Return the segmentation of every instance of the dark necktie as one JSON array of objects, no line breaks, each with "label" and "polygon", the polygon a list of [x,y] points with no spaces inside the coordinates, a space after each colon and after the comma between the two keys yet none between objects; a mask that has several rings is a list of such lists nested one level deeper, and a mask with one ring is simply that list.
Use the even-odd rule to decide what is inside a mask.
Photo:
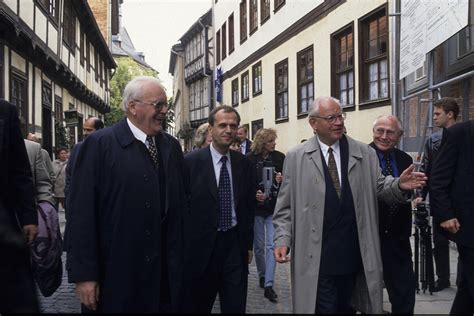
[{"label": "dark necktie", "polygon": [[147,135],[146,140],[148,144],[148,150],[151,157],[153,161],[156,168],[158,168],[158,163],[159,165],[158,158],[158,154],[155,142],[153,136],[148,136]]},{"label": "dark necktie", "polygon": [[232,227],[232,196],[230,178],[227,168],[226,164],[228,157],[223,155],[220,161],[222,164],[220,172],[218,191],[218,198],[220,214],[219,215],[219,229],[222,231],[226,231]]},{"label": "dark necktie", "polygon": [[333,153],[333,149],[329,146],[328,152],[329,156],[328,161],[328,165],[329,173],[331,177],[334,187],[337,193],[340,199],[341,191],[338,172],[338,171],[337,167]]},{"label": "dark necktie", "polygon": [[387,176],[389,175],[394,176],[393,167],[392,169],[391,159],[389,153],[384,153],[385,168],[384,168],[383,173],[386,177]]},{"label": "dark necktie", "polygon": [[[385,162],[385,166],[383,172],[382,172],[384,176],[394,176],[394,172],[392,166],[390,155],[389,153],[385,152],[383,158]],[[391,203],[389,206],[388,215],[391,217],[395,216],[397,213],[398,205],[394,203]]]}]

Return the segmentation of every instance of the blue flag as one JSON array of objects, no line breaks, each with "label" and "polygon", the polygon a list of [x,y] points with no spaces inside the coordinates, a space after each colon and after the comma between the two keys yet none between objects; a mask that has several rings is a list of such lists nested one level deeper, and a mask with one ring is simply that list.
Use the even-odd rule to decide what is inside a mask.
[{"label": "blue flag", "polygon": [[216,68],[215,82],[216,102],[221,103],[222,103],[222,92],[221,88],[222,76],[222,72],[221,67],[217,67],[219,68]]}]

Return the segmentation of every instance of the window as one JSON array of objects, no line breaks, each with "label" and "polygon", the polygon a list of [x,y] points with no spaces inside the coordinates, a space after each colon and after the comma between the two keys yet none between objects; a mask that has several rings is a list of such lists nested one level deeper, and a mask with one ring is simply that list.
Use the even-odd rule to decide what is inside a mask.
[{"label": "window", "polygon": [[221,41],[220,30],[218,30],[216,34],[216,64],[220,64],[221,60]]},{"label": "window", "polygon": [[242,103],[248,101],[249,99],[249,72],[247,71],[243,73],[241,77],[241,95]]},{"label": "window", "polygon": [[258,0],[250,0],[249,7],[250,5],[249,11],[250,15],[249,16],[249,33],[251,34],[255,32],[257,30],[258,26]]},{"label": "window", "polygon": [[28,115],[27,110],[28,110],[27,97],[27,79],[23,75],[12,73],[11,76],[11,83],[10,87],[11,87],[10,99],[11,103],[17,107],[18,115],[20,122],[20,126],[23,136],[26,137],[27,133],[27,119]]},{"label": "window", "polygon": [[275,116],[276,120],[288,118],[288,59],[286,59],[275,65]]},{"label": "window", "polygon": [[354,54],[353,31],[352,25],[345,28],[332,36],[332,69],[331,73],[332,85],[332,96],[339,99],[342,107],[347,107],[355,105],[354,96]]},{"label": "window", "polygon": [[285,3],[285,0],[274,0],[274,12],[278,11]]},{"label": "window", "polygon": [[389,94],[388,67],[388,30],[387,17],[384,8],[362,21],[361,25],[362,37],[361,35],[362,47],[361,87],[363,101],[371,101],[388,98]]},{"label": "window", "polygon": [[54,117],[57,122],[62,122],[63,120],[63,109],[62,98],[57,96],[55,96],[55,110]]},{"label": "window", "polygon": [[233,13],[229,16],[228,21],[228,28],[229,34],[228,38],[229,44],[229,56],[234,50],[234,17]]},{"label": "window", "polygon": [[260,94],[262,91],[262,65],[260,60],[259,62],[252,66],[252,72],[253,90],[253,94],[254,96]]},{"label": "window", "polygon": [[80,32],[80,45],[79,43],[80,51],[80,63],[83,67],[84,66],[84,62],[86,57],[85,54],[85,45],[84,40],[85,42],[85,36],[84,31],[82,26],[81,25]]},{"label": "window", "polygon": [[75,13],[74,9],[72,5],[72,1],[66,1],[64,4],[64,10],[63,33],[63,39],[66,44],[70,49],[72,54],[75,54],[75,48],[76,24]]},{"label": "window", "polygon": [[86,36],[86,59],[87,67],[87,71],[90,72],[90,64],[91,66],[90,57],[90,44],[88,39]]},{"label": "window", "polygon": [[232,94],[232,106],[238,106],[239,102],[239,93],[238,82],[238,78],[232,80],[231,84]]},{"label": "window", "polygon": [[226,57],[227,55],[227,46],[226,44],[227,40],[226,38],[227,34],[227,30],[226,23],[225,21],[222,27],[222,59],[223,61]]},{"label": "window", "polygon": [[261,14],[261,24],[262,24],[270,18],[270,0],[260,0]]},{"label": "window", "polygon": [[247,38],[247,2],[246,0],[242,0],[240,4],[240,42],[243,43]]},{"label": "window", "polygon": [[263,119],[259,119],[251,122],[251,136],[253,140],[256,133],[258,130],[263,128],[264,127],[263,123]]},{"label": "window", "polygon": [[474,52],[474,25],[470,25],[460,31],[457,36],[458,52],[458,58],[461,58],[470,53]]},{"label": "window", "polygon": [[98,81],[99,71],[99,54],[96,48],[94,48],[94,66],[95,76],[95,80]]},{"label": "window", "polygon": [[52,20],[53,21],[57,23],[58,22],[59,10],[59,0],[36,0],[43,12],[45,12]]},{"label": "window", "polygon": [[297,54],[298,84],[298,114],[307,113],[310,105],[311,105],[314,98],[314,80],[313,57],[313,46],[310,46]]}]

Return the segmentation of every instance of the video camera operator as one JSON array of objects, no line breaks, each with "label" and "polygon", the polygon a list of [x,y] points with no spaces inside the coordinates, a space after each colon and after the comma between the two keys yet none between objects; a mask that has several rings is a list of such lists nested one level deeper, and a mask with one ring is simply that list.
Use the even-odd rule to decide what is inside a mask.
[{"label": "video camera operator", "polygon": [[257,187],[256,197],[257,205],[255,212],[254,235],[254,250],[259,278],[260,287],[264,288],[264,296],[272,302],[277,302],[277,295],[273,289],[275,266],[273,235],[274,231],[272,220],[280,184],[282,181],[282,175],[283,163],[286,156],[282,153],[275,150],[277,135],[275,129],[259,129],[256,134],[253,142],[251,146],[251,152],[247,155],[256,171]]}]

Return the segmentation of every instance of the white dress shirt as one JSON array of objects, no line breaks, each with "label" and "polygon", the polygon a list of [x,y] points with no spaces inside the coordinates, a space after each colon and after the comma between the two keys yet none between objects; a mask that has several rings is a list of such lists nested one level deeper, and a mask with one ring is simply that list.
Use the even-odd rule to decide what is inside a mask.
[{"label": "white dress shirt", "polygon": [[[147,135],[137,127],[127,118],[126,120],[128,125],[132,132],[135,138],[145,144],[148,149],[149,147],[149,145],[147,141],[146,142]],[[154,140],[154,137],[153,138]]]},{"label": "white dress shirt", "polygon": [[[210,149],[213,164],[214,170],[217,186],[219,186],[220,171],[222,166],[221,157],[223,156],[214,148],[214,144],[211,142]],[[235,203],[233,189],[232,173],[230,152],[226,152],[228,153],[224,156],[227,156],[227,161],[226,166],[229,174],[231,187],[231,192],[232,214],[232,227],[235,227],[237,224],[237,220],[235,208]]]},{"label": "white dress shirt", "polygon": [[333,151],[333,155],[336,163],[339,179],[340,186],[342,187],[341,170],[341,158],[339,140],[335,143],[333,145],[329,146],[320,141],[317,137],[319,144],[320,148],[322,152],[324,159],[325,157],[326,166],[328,166],[329,152],[329,147],[331,147]]}]

